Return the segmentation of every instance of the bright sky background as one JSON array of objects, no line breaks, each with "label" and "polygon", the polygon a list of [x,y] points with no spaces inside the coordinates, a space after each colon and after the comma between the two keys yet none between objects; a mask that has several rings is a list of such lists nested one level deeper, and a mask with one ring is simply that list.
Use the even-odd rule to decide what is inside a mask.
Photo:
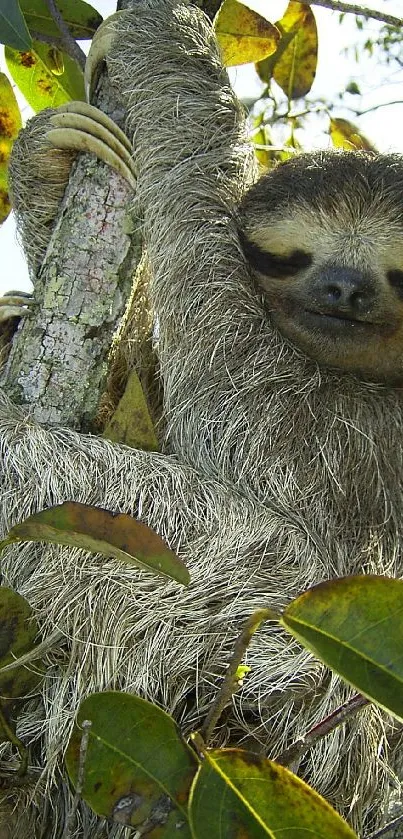
[{"label": "bright sky background", "polygon": [[[376,63],[363,56],[358,65],[351,57],[347,57],[342,53],[348,45],[375,34],[380,26],[372,20],[365,24],[364,34],[357,33],[354,15],[347,15],[341,27],[338,23],[338,14],[319,7],[314,7],[319,31],[319,58],[317,75],[311,93],[313,98],[323,96],[332,100],[342,91],[350,78],[355,80],[364,94],[362,98],[349,96],[348,100],[352,107],[362,110],[382,101],[403,100],[403,73],[376,67]],[[381,152],[394,151],[403,152],[403,104],[381,108],[360,118],[359,123],[361,129]],[[30,289],[30,284],[24,258],[15,240],[15,227],[12,214],[0,229],[0,252],[1,256],[0,293],[12,289]],[[238,95],[250,98],[259,94],[259,83],[252,67],[244,67],[231,72]],[[281,17],[287,5],[287,0],[248,0],[248,5],[267,17],[273,22]],[[371,7],[399,16],[403,16],[403,0],[371,0]],[[309,136],[309,144],[313,149],[331,144],[315,124]],[[114,0],[89,0],[105,18],[117,8]],[[30,108],[19,98],[25,120],[31,113]],[[352,119],[351,115],[341,107],[333,115]],[[2,51],[0,57],[0,69],[5,70]]]}]

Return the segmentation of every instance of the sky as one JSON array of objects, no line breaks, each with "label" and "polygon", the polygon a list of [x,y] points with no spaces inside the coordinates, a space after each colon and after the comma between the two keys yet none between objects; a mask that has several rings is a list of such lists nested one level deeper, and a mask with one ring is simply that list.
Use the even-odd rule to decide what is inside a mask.
[{"label": "sky", "polygon": [[[345,55],[345,48],[359,37],[363,39],[376,33],[379,25],[373,21],[367,21],[360,36],[357,31],[354,16],[347,14],[341,27],[338,23],[338,13],[314,6],[319,32],[319,53],[317,74],[311,93],[313,97],[325,97],[332,100],[342,91],[351,78],[355,80],[363,93],[362,98],[348,96],[349,104],[361,110],[377,104],[403,98],[403,70],[399,73],[381,71],[375,64],[362,54],[357,64],[351,55]],[[381,152],[394,151],[403,153],[403,103],[380,108],[361,117],[359,123],[361,130]],[[14,221],[12,213],[0,229],[0,252],[1,258],[0,293],[13,289],[29,290],[31,286],[24,257],[16,241]],[[231,78],[239,97],[259,96],[260,86],[252,66],[232,69]],[[248,0],[248,5],[274,22],[282,16],[287,5],[287,0]],[[305,149],[325,147],[332,144],[315,122],[304,139]],[[397,16],[403,16],[403,0],[374,0],[365,4]],[[105,18],[115,10],[117,4],[112,0],[89,0]],[[32,112],[18,93],[24,119],[28,119]],[[352,117],[341,105],[335,112],[335,116]],[[0,45],[0,69],[6,71],[2,51]]]}]

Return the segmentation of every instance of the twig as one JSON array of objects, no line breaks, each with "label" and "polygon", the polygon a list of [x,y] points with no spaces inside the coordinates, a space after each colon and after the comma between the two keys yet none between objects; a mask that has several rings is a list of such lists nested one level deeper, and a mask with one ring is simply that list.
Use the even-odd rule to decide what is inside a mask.
[{"label": "twig", "polygon": [[237,639],[235,644],[234,651],[229,664],[221,687],[209,711],[200,731],[200,735],[207,746],[220,716],[227,704],[238,687],[237,671],[243,659],[253,635],[264,621],[271,620],[278,623],[280,616],[270,609],[261,609],[254,612],[248,619],[240,635]]},{"label": "twig", "polygon": [[60,12],[56,5],[55,0],[45,0],[50,13],[60,32],[63,48],[79,65],[83,70],[85,66],[86,56],[76,41],[71,34],[69,29]]},{"label": "twig", "polygon": [[82,732],[79,755],[79,761],[75,793],[71,807],[67,817],[66,825],[62,839],[70,839],[72,830],[74,825],[74,819],[81,796],[84,780],[85,765],[87,756],[89,735],[92,724],[91,720],[85,720],[81,723]]},{"label": "twig", "polygon": [[364,839],[378,839],[386,834],[386,833],[402,824],[403,824],[403,814],[398,817],[390,822],[382,828],[364,837]]},{"label": "twig", "polygon": [[364,16],[364,17],[382,22],[395,27],[401,27],[403,24],[403,18],[399,18],[394,16],[377,10],[364,7],[359,4],[353,4],[342,2],[342,0],[302,0],[303,3],[307,5],[314,5],[319,6],[344,13]]},{"label": "twig", "polygon": [[2,708],[0,708],[0,724],[6,736],[7,740],[17,748],[20,759],[20,765],[16,773],[18,776],[23,777],[26,775],[28,767],[28,751],[24,744],[16,734],[8,723],[8,722]]},{"label": "twig", "polygon": [[379,103],[369,108],[363,110],[353,111],[357,116],[361,116],[381,108],[395,105],[399,105],[403,104],[403,99],[397,100],[392,100],[388,102]]},{"label": "twig", "polygon": [[358,693],[348,701],[339,707],[318,724],[308,731],[305,735],[294,742],[278,756],[274,758],[276,762],[286,766],[293,764],[300,760],[313,745],[358,712],[361,708],[369,704],[369,700]]},{"label": "twig", "polygon": [[67,51],[66,47],[61,37],[51,35],[47,35],[38,31],[30,29],[30,33],[33,39],[42,43],[51,45],[61,50]]}]

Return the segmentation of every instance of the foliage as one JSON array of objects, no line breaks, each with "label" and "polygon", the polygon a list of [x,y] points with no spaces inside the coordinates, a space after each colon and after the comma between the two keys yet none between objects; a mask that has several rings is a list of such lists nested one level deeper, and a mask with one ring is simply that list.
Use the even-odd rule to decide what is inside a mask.
[{"label": "foliage", "polygon": [[[66,756],[67,769],[73,785],[97,814],[144,831],[146,825],[152,836],[172,837],[180,824],[181,835],[198,839],[211,836],[280,837],[285,829],[290,837],[298,838],[303,830],[321,837],[347,839],[356,835],[316,792],[279,763],[240,749],[209,749],[197,732],[191,738],[195,752],[185,743],[178,727],[169,715],[148,701],[125,693],[105,692],[90,696],[82,702]],[[385,577],[367,576],[338,579],[315,586],[292,601],[281,616],[266,609],[265,619],[279,622],[309,649],[313,649],[320,658],[388,711],[400,718],[402,714],[400,697],[403,668],[401,641],[403,630],[403,582]],[[263,609],[248,621],[254,632],[247,632],[249,641],[262,622]],[[220,704],[220,691],[215,702]]]}]

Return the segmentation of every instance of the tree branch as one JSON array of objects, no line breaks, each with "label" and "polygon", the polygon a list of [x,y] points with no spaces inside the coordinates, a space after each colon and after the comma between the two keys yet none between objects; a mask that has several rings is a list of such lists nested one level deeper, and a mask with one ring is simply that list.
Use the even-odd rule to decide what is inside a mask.
[{"label": "tree branch", "polygon": [[403,814],[398,817],[390,822],[382,828],[364,837],[364,839],[379,839],[391,830],[403,824]]},{"label": "tree branch", "polygon": [[52,35],[47,35],[38,31],[30,29],[30,33],[33,39],[42,43],[51,45],[58,49],[63,50],[70,55],[62,38]]},{"label": "tree branch", "polygon": [[395,105],[399,105],[403,104],[403,99],[393,100],[387,102],[381,103],[374,105],[369,108],[362,110],[358,110],[354,111],[357,117],[370,113],[376,110],[381,108]]},{"label": "tree branch", "polygon": [[363,707],[369,704],[369,700],[357,693],[348,701],[339,707],[333,712],[307,732],[304,736],[300,738],[293,743],[279,755],[274,758],[276,762],[284,766],[288,766],[300,760],[313,745],[332,731],[337,727],[353,716]]},{"label": "tree branch", "polygon": [[373,9],[368,8],[359,4],[354,4],[346,3],[341,0],[301,0],[306,5],[314,5],[326,8],[333,11],[338,11],[344,13],[349,13],[357,15],[361,15],[367,18],[379,21],[395,27],[401,27],[403,24],[403,18],[399,18],[389,14]]},{"label": "tree branch", "polygon": [[239,686],[239,681],[237,675],[238,670],[253,636],[263,622],[270,620],[278,622],[280,616],[271,609],[266,608],[255,611],[247,620],[239,636],[236,640],[233,652],[225,675],[220,689],[212,704],[199,733],[204,743],[208,746],[215,727],[224,709]]},{"label": "tree branch", "polygon": [[69,29],[60,12],[56,5],[55,0],[45,0],[49,11],[61,34],[61,48],[65,50],[79,65],[84,70],[86,59],[85,54],[71,34]]}]

